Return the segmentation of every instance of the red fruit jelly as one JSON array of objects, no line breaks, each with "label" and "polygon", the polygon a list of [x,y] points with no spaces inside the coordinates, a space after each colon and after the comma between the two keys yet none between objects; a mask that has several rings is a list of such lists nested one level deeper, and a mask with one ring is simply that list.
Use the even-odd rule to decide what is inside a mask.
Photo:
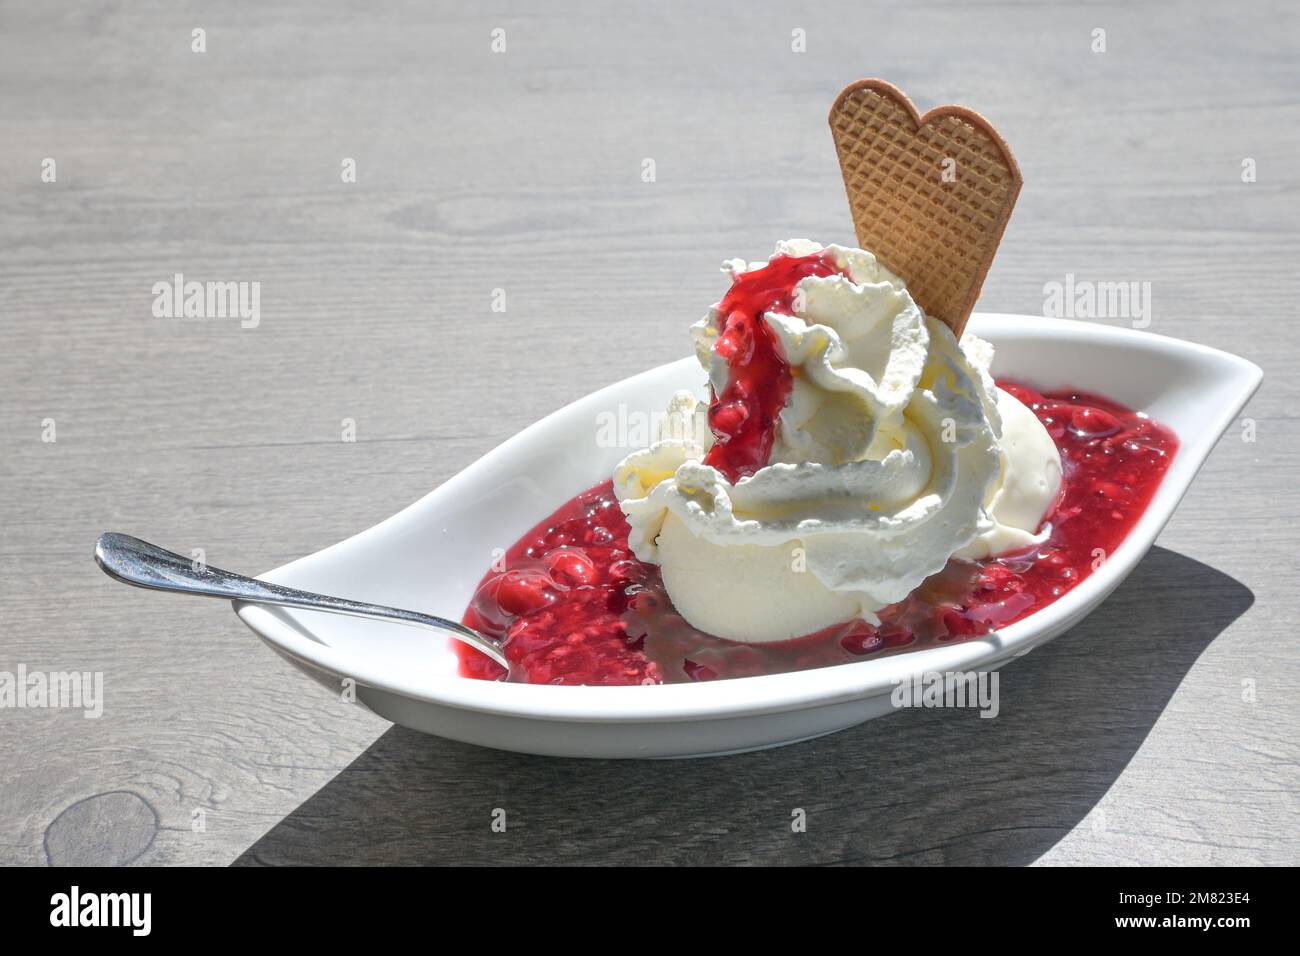
[{"label": "red fruit jelly", "polygon": [[[1064,473],[1062,491],[1048,517],[1052,531],[1045,544],[1021,553],[975,562],[954,559],[902,601],[879,612],[879,627],[858,620],[784,642],[747,644],[724,640],[693,629],[673,608],[656,566],[638,561],[627,548],[628,527],[608,481],[582,493],[527,533],[504,557],[504,571],[486,575],[463,618],[465,624],[504,640],[514,680],[545,684],[592,685],[658,684],[751,676],[827,666],[968,639],[1030,615],[1080,584],[1118,547],[1145,510],[1179,447],[1175,434],[1144,416],[1099,396],[1072,390],[1041,393],[1011,382],[999,382],[1041,420],[1060,451]],[[711,425],[736,444],[712,463],[737,475],[753,473],[755,462],[765,462],[770,442],[744,423],[718,422],[711,407]],[[465,676],[504,680],[504,669],[474,650],[458,644]],[[754,329],[737,320],[738,355],[769,375],[773,359],[746,338]],[[775,424],[775,414],[765,400],[747,411]],[[722,396],[713,403],[719,407],[754,397]]]},{"label": "red fruit jelly", "polygon": [[732,484],[768,465],[779,414],[786,403],[794,380],[775,335],[762,317],[767,311],[791,315],[796,286],[803,278],[841,274],[832,256],[825,252],[802,257],[774,256],[766,266],[739,275],[718,307],[720,331],[712,350],[728,364],[728,381],[721,396],[711,392],[707,423],[716,439],[703,462],[718,469]]}]

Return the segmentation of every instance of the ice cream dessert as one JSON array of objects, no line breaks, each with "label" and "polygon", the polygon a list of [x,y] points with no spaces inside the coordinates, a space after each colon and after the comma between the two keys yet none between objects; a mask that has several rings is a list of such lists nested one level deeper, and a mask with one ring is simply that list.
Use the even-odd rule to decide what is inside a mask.
[{"label": "ice cream dessert", "polygon": [[[782,243],[768,262],[726,264],[732,287],[693,329],[702,389],[669,396],[659,440],[626,456],[603,482],[577,495],[520,537],[478,585],[463,621],[502,641],[513,679],[532,683],[606,685],[653,684],[755,676],[841,664],[970,639],[1018,621],[1078,586],[1123,540],[1153,497],[1179,445],[1171,431],[1114,401],[1069,387],[1047,392],[990,377],[993,348],[968,332],[958,342],[948,326],[923,314],[902,282],[865,251],[798,241]],[[482,679],[506,679],[504,668],[462,645],[462,673]]]},{"label": "ice cream dessert", "polygon": [[878,611],[902,600],[953,558],[984,558],[1023,550],[1046,541],[1045,517],[1059,495],[1062,472],[1059,454],[1044,426],[1019,400],[996,387],[989,373],[993,348],[969,333],[959,343],[946,325],[923,314],[901,281],[865,250],[793,240],[780,243],[768,262],[729,261],[732,288],[690,331],[712,395],[706,407],[687,391],[673,396],[659,442],[628,456],[614,471],[614,489],[630,526],[629,546],[639,560],[658,564],[668,596],[689,625],[720,637],[743,642],[783,641],[856,619],[878,625]]},{"label": "ice cream dessert", "polygon": [[[702,389],[665,396],[669,409],[656,441],[625,456],[607,479],[564,504],[521,537],[476,588],[463,622],[502,641],[511,680],[556,684],[655,684],[759,676],[828,666],[967,640],[1016,622],[1060,598],[1091,575],[1141,518],[1179,447],[1176,435],[1144,415],[1072,386],[1046,391],[992,378],[993,347],[964,331],[1024,181],[1009,147],[988,120],[964,106],[940,106],[922,115],[896,86],[875,77],[851,83],[837,96],[828,116],[860,249],[788,240],[765,262],[728,261],[730,289],[692,330]],[[505,668],[462,646],[462,673],[484,679],[507,679]],[[1043,369],[1044,377],[1060,382],[1063,369]]]}]

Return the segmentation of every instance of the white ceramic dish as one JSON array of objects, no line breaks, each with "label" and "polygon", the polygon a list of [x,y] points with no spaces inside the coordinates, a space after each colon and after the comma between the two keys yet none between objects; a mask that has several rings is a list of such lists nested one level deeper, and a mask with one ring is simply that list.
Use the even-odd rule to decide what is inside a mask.
[{"label": "white ceramic dish", "polygon": [[[1215,443],[1253,394],[1263,373],[1245,359],[1190,343],[1131,330],[1041,317],[976,314],[969,328],[997,346],[994,374],[1044,388],[1075,386],[1114,398],[1173,428],[1183,445],[1147,512],[1115,554],[1082,584],[1042,611],[980,640],[815,670],[707,683],[641,687],[560,687],[494,683],[461,678],[450,643],[427,631],[318,613],[235,605],[240,618],[278,652],[336,691],[346,677],[355,680],[358,699],[385,718],[418,730],[476,744],[536,754],[608,758],[700,756],[776,746],[830,733],[889,712],[894,685],[916,672],[990,670],[1069,629],[1098,605],[1137,564],[1165,525]],[[685,359],[614,384],[565,407],[520,433],[405,510],[354,537],[263,575],[268,581],[459,618],[492,557],[581,490],[605,479],[628,449],[596,440],[602,412],[636,423],[636,413],[662,409],[673,389],[703,387],[695,359]]]}]

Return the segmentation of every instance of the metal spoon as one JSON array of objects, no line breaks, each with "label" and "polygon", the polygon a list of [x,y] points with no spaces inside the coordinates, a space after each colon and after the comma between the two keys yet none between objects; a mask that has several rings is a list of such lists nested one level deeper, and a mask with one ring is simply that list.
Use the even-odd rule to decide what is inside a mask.
[{"label": "metal spoon", "polygon": [[103,533],[96,543],[95,558],[101,569],[111,577],[137,587],[261,604],[301,608],[394,622],[442,631],[480,651],[508,669],[509,665],[498,642],[458,622],[413,611],[316,594],[246,577],[210,566],[198,566],[189,559],[128,535],[117,533]]}]

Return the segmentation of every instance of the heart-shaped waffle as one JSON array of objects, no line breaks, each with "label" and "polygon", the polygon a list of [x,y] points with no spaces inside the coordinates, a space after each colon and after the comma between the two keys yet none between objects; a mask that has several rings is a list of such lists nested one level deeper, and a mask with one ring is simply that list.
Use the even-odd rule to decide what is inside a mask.
[{"label": "heart-shaped waffle", "polygon": [[947,323],[959,338],[995,254],[1023,181],[1007,143],[981,115],[960,106],[940,106],[921,116],[902,91],[880,79],[866,79],[845,87],[831,108],[829,120],[839,158],[858,242],[906,282],[909,292],[926,313]]}]

